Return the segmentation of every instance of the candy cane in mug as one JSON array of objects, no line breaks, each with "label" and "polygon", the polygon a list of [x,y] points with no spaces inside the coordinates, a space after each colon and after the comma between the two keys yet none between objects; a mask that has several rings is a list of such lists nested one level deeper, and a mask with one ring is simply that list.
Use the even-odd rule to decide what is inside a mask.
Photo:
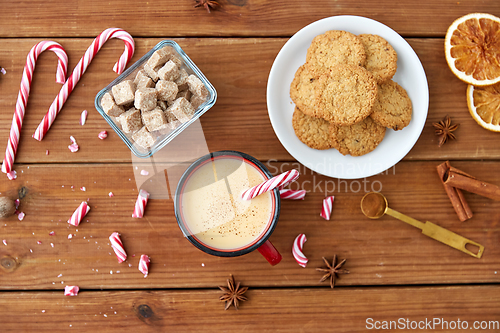
[{"label": "candy cane in mug", "polygon": [[25,66],[23,72],[19,91],[7,146],[5,156],[2,167],[2,172],[7,173],[11,172],[15,158],[20,137],[20,134],[30,91],[30,87],[32,80],[36,62],[40,54],[46,50],[54,51],[58,58],[58,63],[56,75],[56,82],[62,84],[65,82],[68,62],[67,54],[60,44],[52,41],[43,41],[36,44],[30,51],[27,57]]},{"label": "candy cane in mug", "polygon": [[135,49],[135,45],[132,36],[122,29],[116,28],[108,28],[98,35],[86,51],[83,57],[82,57],[70,76],[61,89],[59,93],[54,100],[47,113],[33,135],[36,140],[41,141],[54,121],[70,94],[74,89],[81,77],[85,72],[91,61],[107,40],[111,38],[118,38],[124,41],[125,45],[125,49],[118,62],[114,65],[113,69],[117,74],[121,74],[124,70],[128,62],[132,57]]},{"label": "candy cane in mug", "polygon": [[276,188],[280,189],[292,182],[296,180],[299,176],[299,170],[293,169],[272,178],[243,192],[241,196],[242,200],[250,200],[263,193],[274,190]]}]

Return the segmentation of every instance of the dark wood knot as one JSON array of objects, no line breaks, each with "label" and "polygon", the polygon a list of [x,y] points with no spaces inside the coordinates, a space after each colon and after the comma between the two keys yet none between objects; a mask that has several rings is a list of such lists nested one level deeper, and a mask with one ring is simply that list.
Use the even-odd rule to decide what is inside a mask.
[{"label": "dark wood knot", "polygon": [[17,266],[17,264],[16,260],[11,257],[7,256],[0,258],[0,264],[3,270],[7,272],[11,272],[15,270]]},{"label": "dark wood knot", "polygon": [[154,316],[154,312],[153,311],[149,306],[145,304],[142,304],[137,307],[137,311],[139,315],[145,318],[150,318]]},{"label": "dark wood knot", "polygon": [[24,186],[20,188],[18,192],[19,199],[23,199],[27,194],[28,193],[28,189]]}]

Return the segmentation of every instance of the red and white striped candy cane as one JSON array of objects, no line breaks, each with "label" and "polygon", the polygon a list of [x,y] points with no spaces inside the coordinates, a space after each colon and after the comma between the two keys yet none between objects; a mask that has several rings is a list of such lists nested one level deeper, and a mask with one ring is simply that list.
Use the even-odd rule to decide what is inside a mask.
[{"label": "red and white striped candy cane", "polygon": [[109,239],[112,247],[117,257],[119,263],[120,263],[126,260],[127,256],[127,255],[123,246],[123,244],[120,238],[120,236],[117,232],[113,232],[110,236]]},{"label": "red and white striped candy cane", "polygon": [[147,191],[141,189],[138,195],[132,216],[134,218],[142,218],[144,214],[145,208],[147,204],[148,199],[150,195]]},{"label": "red and white striped candy cane", "polygon": [[149,272],[150,258],[146,255],[141,255],[138,268],[144,275],[145,279],[146,278]]},{"label": "red and white striped candy cane", "polygon": [[78,226],[87,213],[89,212],[90,208],[86,202],[82,202],[72,215],[70,219],[66,222],[74,226]]},{"label": "red and white striped candy cane", "polygon": [[68,62],[67,54],[60,44],[52,41],[42,41],[33,46],[28,54],[22,77],[11,128],[5,156],[2,167],[2,172],[7,173],[11,173],[17,150],[20,137],[20,134],[30,91],[30,87],[32,80],[36,62],[39,55],[46,50],[54,51],[58,58],[58,63],[56,75],[56,82],[62,84],[65,82]]},{"label": "red and white striped candy cane", "polygon": [[82,57],[70,76],[61,89],[59,93],[54,100],[47,113],[33,135],[36,140],[41,141],[49,129],[69,96],[94,57],[106,41],[112,38],[118,38],[124,41],[125,45],[125,49],[118,62],[114,65],[113,70],[120,75],[124,70],[128,62],[134,54],[135,46],[132,36],[122,29],[116,28],[108,28],[99,34],[95,39]]},{"label": "red and white striped candy cane", "polygon": [[280,197],[281,199],[296,200],[304,200],[305,194],[306,196],[306,191],[304,190],[297,190],[283,189],[281,190],[280,191]]},{"label": "red and white striped candy cane", "polygon": [[296,180],[299,176],[299,170],[293,169],[272,178],[243,192],[241,196],[242,200],[250,200],[254,198],[259,195],[272,190],[276,188],[280,189],[292,182]]},{"label": "red and white striped candy cane", "polygon": [[292,253],[295,259],[300,266],[305,267],[306,267],[308,260],[305,256],[302,251],[304,243],[307,241],[305,234],[299,234],[294,241],[292,249]]},{"label": "red and white striped candy cane", "polygon": [[323,201],[322,210],[320,214],[320,216],[327,220],[330,220],[334,198],[334,196],[332,196],[325,198]]}]

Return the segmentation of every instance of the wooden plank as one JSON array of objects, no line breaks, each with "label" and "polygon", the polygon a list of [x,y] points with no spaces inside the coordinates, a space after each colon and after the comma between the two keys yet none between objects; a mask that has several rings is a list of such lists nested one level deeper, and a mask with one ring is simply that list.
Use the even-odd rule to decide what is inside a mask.
[{"label": "wooden plank", "polygon": [[114,0],[105,2],[95,1],[82,1],[76,5],[62,0],[43,2],[39,0],[26,2],[7,0],[2,2],[2,19],[0,29],[2,37],[94,37],[106,26],[120,26],[136,36],[290,36],[303,27],[315,21],[326,17],[338,15],[355,15],[368,17],[382,22],[402,34],[413,36],[444,36],[447,28],[456,18],[471,12],[485,12],[500,16],[500,6],[498,1],[492,0],[478,2],[473,0],[459,1],[450,0],[436,1],[427,0],[417,2],[385,0],[374,2],[369,1],[353,4],[350,0],[334,1],[323,0],[319,1],[261,0],[256,1],[236,0],[221,1],[223,9],[209,14],[202,8],[193,9],[194,1],[184,1],[164,0],[152,2],[143,0],[132,3]]},{"label": "wooden plank", "polygon": [[[366,285],[480,283],[499,283],[500,249],[497,245],[500,234],[500,203],[467,192],[466,197],[475,215],[470,221],[460,223],[438,178],[435,169],[437,162],[402,162],[389,172],[366,179],[350,181],[331,179],[311,173],[299,165],[288,163],[267,163],[271,172],[276,173],[298,167],[302,174],[296,186],[310,191],[303,202],[283,201],[279,223],[270,239],[282,254],[284,260],[277,266],[272,268],[258,252],[235,258],[218,258],[201,252],[184,239],[175,220],[172,199],[166,199],[165,191],[153,190],[143,219],[130,218],[138,194],[133,174],[141,171],[130,164],[54,165],[23,165],[18,168],[19,178],[13,182],[0,177],[1,194],[16,198],[20,190],[24,194],[19,210],[27,215],[21,223],[15,216],[0,222],[1,240],[5,239],[8,245],[0,245],[0,289],[59,289],[66,284],[76,284],[86,289],[113,288],[203,288],[212,286],[230,273],[244,277],[248,286],[318,286],[321,274],[314,269],[323,266],[322,256],[331,260],[334,254],[347,259],[346,268],[352,273],[339,279],[338,285]],[[360,212],[360,201],[364,193],[372,190],[383,191],[392,208],[419,220],[433,222],[485,246],[484,258],[477,259],[421,235],[419,230],[387,216],[377,220],[369,220]],[[455,166],[490,183],[500,184],[499,162],[453,162]],[[298,266],[291,253],[292,241],[301,233],[305,233],[308,239],[303,251],[310,260],[306,269]],[[128,256],[127,262],[118,264],[107,237],[114,231],[121,233]],[[88,200],[91,210],[78,228],[65,223],[81,202]],[[335,195],[331,221],[325,221],[319,215],[324,195]],[[150,276],[145,280],[137,268],[140,254],[148,254],[152,260]],[[150,189],[152,184],[159,186],[166,181],[159,176],[150,175],[153,182],[145,181],[143,188]],[[66,237],[71,233],[76,235],[70,240]]]},{"label": "wooden plank", "polygon": [[[65,297],[61,292],[2,292],[0,299],[0,317],[2,321],[2,332],[36,331],[41,332],[63,332],[74,330],[81,332],[101,331],[106,326],[106,332],[118,332],[136,330],[143,332],[172,331],[192,332],[197,331],[211,332],[220,331],[234,332],[241,331],[320,332],[333,330],[337,332],[360,332],[369,329],[380,329],[386,325],[394,330],[408,331],[420,328],[427,331],[453,332],[476,328],[482,332],[499,332],[500,286],[474,286],[394,288],[336,288],[332,290],[323,288],[307,289],[251,289],[244,294],[250,299],[241,305],[239,311],[232,309],[223,311],[223,304],[218,298],[222,294],[215,284],[208,290],[164,291],[82,291],[75,297]],[[244,284],[245,276],[236,276]],[[216,283],[224,285],[224,278]]]},{"label": "wooden plank", "polygon": [[[246,152],[260,159],[292,160],[275,135],[269,120],[266,104],[266,89],[268,73],[276,55],[287,39],[177,39],[179,43],[214,85],[218,91],[218,100],[215,106],[200,118],[210,151],[230,149]],[[59,85],[54,83],[56,56],[49,53],[42,54],[37,64],[31,93],[22,132],[20,145],[16,162],[23,163],[80,162],[130,162],[130,152],[93,107],[95,94],[117,76],[110,68],[124,48],[120,40],[111,40],[103,48],[94,60],[67,102],[44,140],[40,143],[30,137],[59,90]],[[471,118],[467,109],[465,93],[466,85],[453,76],[444,59],[442,39],[409,39],[410,43],[422,61],[428,77],[430,96],[428,119],[419,141],[406,158],[411,160],[442,159],[500,159],[500,151],[493,143],[498,135],[483,129]],[[4,110],[0,115],[0,143],[6,144],[26,54],[38,39],[0,39],[0,62],[7,70],[7,75],[0,78],[0,107]],[[460,126],[456,133],[459,141],[448,143],[441,148],[437,148],[437,142],[432,123],[440,120],[448,113]],[[70,72],[90,43],[91,39],[58,39],[69,52]],[[137,48],[133,62],[157,43],[159,39],[140,39],[136,40]],[[70,134],[77,139],[81,148],[77,154],[71,154],[68,149]],[[88,121],[84,127],[78,125],[79,114],[85,109],[89,111]],[[97,133],[106,129],[110,134],[106,141],[97,140]],[[48,148],[50,155],[44,154]]]}]

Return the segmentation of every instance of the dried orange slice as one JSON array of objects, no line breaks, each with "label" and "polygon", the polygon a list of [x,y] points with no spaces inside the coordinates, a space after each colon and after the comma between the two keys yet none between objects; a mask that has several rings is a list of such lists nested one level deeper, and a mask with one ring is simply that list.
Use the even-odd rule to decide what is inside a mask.
[{"label": "dried orange slice", "polygon": [[463,16],[454,21],[448,29],[445,39],[445,53],[448,64],[453,73],[460,79],[471,85],[479,86],[490,85],[500,82],[500,18],[494,16],[489,14],[479,13],[474,13]]},{"label": "dried orange slice", "polygon": [[498,83],[493,85],[481,87],[476,87],[470,84],[467,89],[467,102],[470,113],[472,116],[480,126],[491,131],[500,132],[500,83]]}]

